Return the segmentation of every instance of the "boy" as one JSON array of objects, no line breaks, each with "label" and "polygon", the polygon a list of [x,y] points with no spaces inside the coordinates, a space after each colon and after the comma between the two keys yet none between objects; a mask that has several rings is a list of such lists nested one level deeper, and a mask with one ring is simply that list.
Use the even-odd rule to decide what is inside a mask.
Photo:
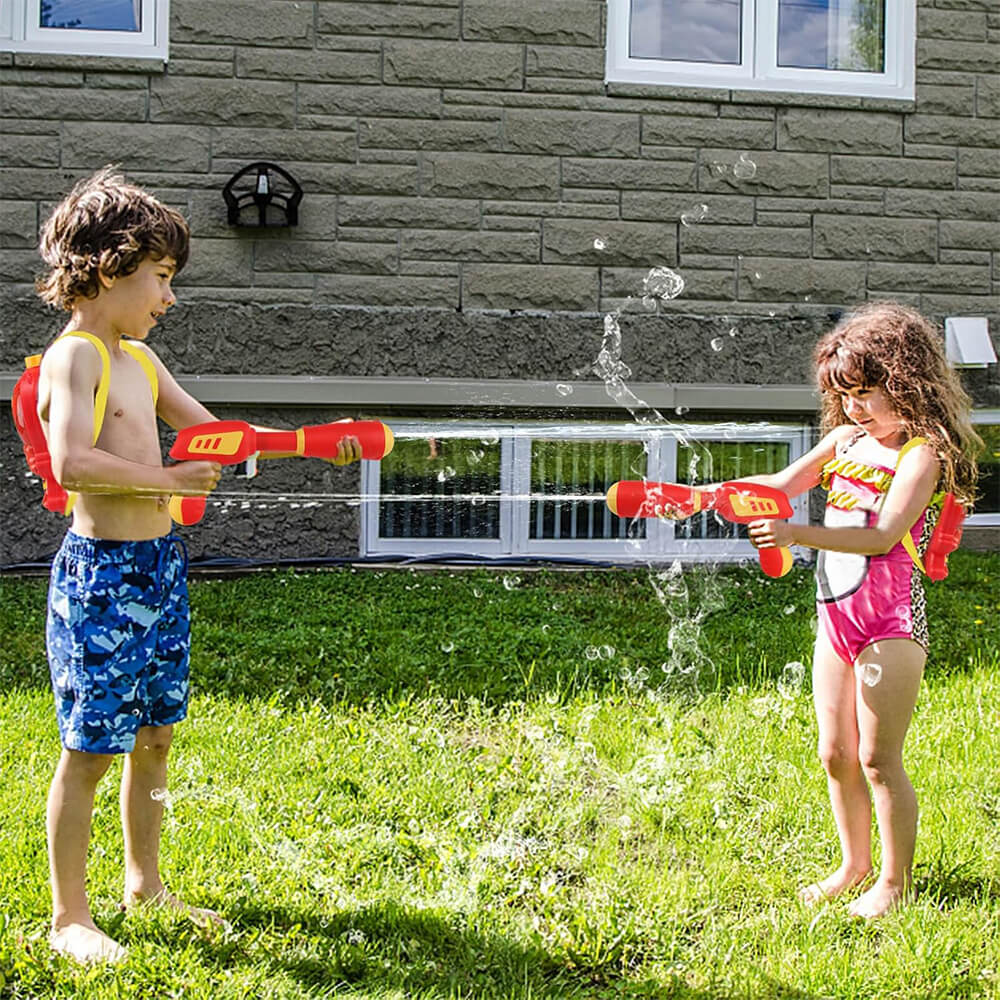
[{"label": "boy", "polygon": [[[43,356],[38,389],[38,410],[47,439],[54,477],[65,489],[77,492],[72,524],[53,564],[49,595],[47,646],[63,749],[48,796],[47,824],[53,907],[51,947],[78,961],[122,961],[126,950],[95,926],[86,894],[86,859],[96,785],[117,754],[126,754],[121,786],[121,810],[125,848],[124,906],[150,900],[179,910],[201,924],[222,923],[217,913],[188,906],[165,889],[157,862],[164,804],[151,793],[166,785],[167,757],[175,724],[185,717],[188,697],[189,618],[184,544],[170,532],[169,495],[203,495],[216,488],[221,470],[217,463],[194,461],[163,467],[156,417],[179,429],[216,418],[180,386],[143,341],[176,300],[170,283],[187,261],[190,230],[181,215],[106,168],[75,187],[43,226],[39,250],[49,270],[36,284],[41,299],[72,313],[67,325]],[[346,439],[334,462],[342,465],[361,457],[356,439]]]}]

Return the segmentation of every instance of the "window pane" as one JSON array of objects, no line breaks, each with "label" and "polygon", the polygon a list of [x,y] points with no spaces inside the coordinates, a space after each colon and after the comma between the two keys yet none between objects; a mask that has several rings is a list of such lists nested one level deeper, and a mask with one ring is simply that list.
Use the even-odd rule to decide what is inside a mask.
[{"label": "window pane", "polygon": [[[645,538],[646,524],[642,519],[631,525],[630,519],[613,516],[605,501],[606,491],[618,480],[643,478],[646,471],[646,454],[642,442],[613,440],[532,440],[531,461],[531,494],[528,535],[532,539],[564,540]],[[575,495],[585,499],[571,499]]]},{"label": "window pane", "polygon": [[499,499],[501,446],[498,439],[487,442],[478,439],[432,438],[396,441],[393,450],[380,464],[379,533],[380,538],[431,539],[439,538],[496,539],[500,537]]},{"label": "window pane", "polygon": [[142,0],[42,0],[40,7],[40,28],[66,28],[86,30],[107,30],[141,32],[141,10]]},{"label": "window pane", "polygon": [[642,58],[728,64],[740,64],[742,0],[631,0],[629,55],[633,58]]},{"label": "window pane", "polygon": [[[787,441],[702,441],[693,446],[677,445],[677,469],[678,481],[683,484],[731,481],[748,476],[777,472],[789,464],[790,446]],[[727,522],[714,512],[702,512],[675,524],[675,537],[681,539],[746,538],[745,526]]]},{"label": "window pane", "polygon": [[1000,425],[976,425],[975,429],[984,441],[986,446],[979,458],[979,481],[978,485],[980,496],[974,507],[974,513],[1000,513]]},{"label": "window pane", "polygon": [[885,0],[779,0],[778,65],[789,67],[874,72],[884,72]]}]

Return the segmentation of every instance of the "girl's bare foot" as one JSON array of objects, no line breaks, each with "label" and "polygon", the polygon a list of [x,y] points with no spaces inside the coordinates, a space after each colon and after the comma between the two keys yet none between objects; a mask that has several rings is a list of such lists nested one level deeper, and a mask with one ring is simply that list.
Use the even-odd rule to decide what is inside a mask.
[{"label": "girl's bare foot", "polygon": [[906,889],[901,886],[886,884],[879,881],[850,904],[848,911],[851,916],[863,919],[875,919],[885,915],[906,901],[908,894]]},{"label": "girl's bare foot", "polygon": [[814,906],[827,900],[832,899],[855,887],[865,880],[870,872],[870,868],[859,870],[842,866],[833,873],[820,881],[808,885],[799,890],[799,899],[808,906]]},{"label": "girl's bare foot", "polygon": [[119,963],[127,958],[127,950],[93,925],[72,923],[51,931],[49,940],[52,950],[74,961],[85,964],[100,962]]},{"label": "girl's bare foot", "polygon": [[195,907],[184,902],[177,896],[164,889],[149,897],[134,895],[122,905],[123,910],[138,904],[143,904],[162,907],[176,912],[186,917],[199,927],[207,930],[226,927],[226,922],[220,914],[210,909]]}]

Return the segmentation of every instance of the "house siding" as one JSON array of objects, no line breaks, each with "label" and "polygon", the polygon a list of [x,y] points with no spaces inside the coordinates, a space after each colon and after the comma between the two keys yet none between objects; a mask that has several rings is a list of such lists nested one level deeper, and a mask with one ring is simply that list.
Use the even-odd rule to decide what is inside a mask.
[{"label": "house siding", "polygon": [[[170,62],[0,53],[0,371],[16,373],[23,355],[45,343],[61,319],[39,305],[32,291],[37,226],[75,180],[111,160],[190,218],[194,239],[191,261],[177,282],[180,303],[156,332],[154,346],[175,372],[570,380],[599,350],[603,313],[622,308],[626,360],[638,380],[774,384],[807,381],[809,350],[834,311],[866,298],[897,298],[942,322],[947,315],[987,316],[997,344],[1000,318],[1000,16],[990,2],[919,2],[915,102],[608,83],[603,80],[606,9],[598,0],[461,0],[419,3],[172,0]],[[233,172],[257,159],[273,160],[294,175],[305,190],[298,227],[265,231],[228,226],[221,190]],[[5,407],[1,459],[0,564],[38,555],[63,527],[23,495],[23,467]],[[249,541],[231,527],[197,529],[194,550],[347,555],[353,546],[350,515],[320,546],[309,532],[264,529]],[[653,266],[675,267],[687,282],[683,295],[647,313],[641,303],[642,277]],[[1000,407],[1000,377],[995,366],[964,375],[977,406]],[[733,325],[741,331],[720,355],[708,343]],[[741,155],[757,166],[749,179],[733,174]],[[686,226],[679,217],[701,204],[706,217]]]}]

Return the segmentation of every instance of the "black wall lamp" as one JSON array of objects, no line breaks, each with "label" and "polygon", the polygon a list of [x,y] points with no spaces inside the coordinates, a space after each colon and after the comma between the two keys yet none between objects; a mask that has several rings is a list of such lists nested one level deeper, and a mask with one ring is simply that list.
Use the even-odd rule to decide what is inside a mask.
[{"label": "black wall lamp", "polygon": [[[260,161],[250,164],[235,173],[226,184],[222,193],[228,208],[228,223],[237,226],[273,227],[293,226],[298,224],[298,207],[303,193],[299,183],[286,171],[272,162]],[[241,221],[241,211],[255,204],[257,211],[256,219],[246,218]],[[277,212],[281,213],[277,221],[268,221],[268,208],[273,219]]]}]

